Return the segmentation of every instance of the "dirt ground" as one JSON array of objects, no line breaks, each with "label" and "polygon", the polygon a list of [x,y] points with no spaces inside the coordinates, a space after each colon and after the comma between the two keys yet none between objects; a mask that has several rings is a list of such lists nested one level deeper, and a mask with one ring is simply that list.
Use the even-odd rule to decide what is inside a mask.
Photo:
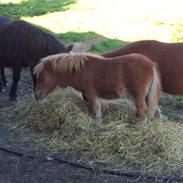
[{"label": "dirt ground", "polygon": [[[18,134],[14,130],[10,130],[13,124],[11,121],[10,123],[0,115],[0,147],[3,147],[28,154],[36,154],[36,159],[30,159],[26,157],[22,157],[11,154],[0,150],[0,183],[50,183],[105,183],[115,183],[140,182],[145,182],[150,183],[150,180],[141,180],[129,179],[126,177],[116,176],[104,174],[100,172],[93,173],[93,172],[83,169],[75,167],[55,161],[45,161],[44,156],[49,153],[45,147],[45,151],[37,152],[36,145],[37,142],[36,135],[29,131],[24,132],[24,134]],[[27,69],[23,69],[18,87],[18,94],[20,101],[24,100],[27,97],[33,95],[32,88],[32,83],[30,75],[29,69],[25,68]],[[10,106],[14,105],[18,102],[13,102],[8,99],[8,94],[10,87],[9,85],[3,94],[0,94],[0,113],[2,112],[4,108]],[[10,83],[11,80],[11,70],[6,69],[7,77]],[[79,51],[82,51],[81,47],[78,47]],[[82,47],[86,49],[81,42]],[[86,45],[89,46],[90,44]]]}]

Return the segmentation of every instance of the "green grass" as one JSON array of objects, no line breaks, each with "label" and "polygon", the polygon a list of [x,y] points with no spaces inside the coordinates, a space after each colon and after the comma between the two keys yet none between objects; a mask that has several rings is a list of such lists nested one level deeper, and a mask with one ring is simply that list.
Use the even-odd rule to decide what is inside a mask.
[{"label": "green grass", "polygon": [[1,3],[1,0],[0,3],[0,9],[1,15],[6,16],[12,19],[17,19],[22,17],[23,16],[27,17],[38,16],[43,15],[47,13],[50,13],[58,11],[65,11],[69,9],[69,5],[70,5],[76,2],[76,0],[35,0],[23,0],[21,1],[19,0],[19,3]]},{"label": "green grass", "polygon": [[177,96],[165,95],[161,98],[160,103],[162,105],[168,107],[172,107],[178,109],[183,109],[183,97],[181,96]]},{"label": "green grass", "polygon": [[169,120],[177,121],[181,121],[183,118],[183,111],[182,113],[183,107],[183,97],[181,96],[162,95],[159,103],[160,104],[160,108],[163,114],[167,116]]},{"label": "green grass", "polygon": [[[89,32],[91,31],[110,39],[114,39],[128,41],[126,42],[142,39],[156,39],[166,41],[172,40],[172,34],[176,24],[180,17],[177,12],[181,12],[180,3],[176,3],[176,0],[172,3],[171,1],[166,2],[166,9],[161,2],[155,1],[148,3],[144,1],[137,2],[116,0],[115,0],[107,4],[105,0],[8,0],[6,4],[4,0],[0,0],[0,15],[8,16],[10,18],[21,18],[51,30],[57,34],[69,32]],[[170,17],[166,17],[167,12],[171,12]],[[177,10],[174,13],[173,10]]]},{"label": "green grass", "polygon": [[[91,51],[98,52],[115,48],[123,44],[123,41],[128,42],[141,39],[156,39],[164,41],[169,41],[174,40],[173,38],[176,26],[178,21],[181,22],[180,17],[178,13],[180,8],[180,3],[176,3],[177,0],[173,3],[169,0],[166,4],[166,9],[161,2],[155,1],[148,3],[144,1],[139,2],[137,7],[135,3],[136,2],[128,1],[115,0],[109,3],[104,0],[0,0],[0,15],[6,16],[12,19],[23,19],[52,31],[67,42],[82,41],[82,36],[85,36],[84,40],[94,38],[89,32],[93,32],[109,39],[109,44],[96,45],[91,48]],[[171,12],[169,18],[166,17],[166,12]],[[181,30],[175,32],[182,32],[182,27]],[[72,32],[76,33],[73,36]],[[172,12],[174,8],[176,11]],[[89,33],[88,35],[84,33]],[[120,42],[121,39],[122,44]]]},{"label": "green grass", "polygon": [[83,41],[92,39],[101,36],[96,33],[91,31],[87,32],[73,32],[71,31],[69,32],[58,34],[56,34],[59,39],[63,41],[62,42],[66,44],[70,44],[74,42],[81,42]]},{"label": "green grass", "polygon": [[92,45],[90,49],[91,52],[103,52],[108,51],[121,47],[126,44],[128,43],[120,40],[114,39],[108,39],[108,40],[101,42],[102,43]]}]

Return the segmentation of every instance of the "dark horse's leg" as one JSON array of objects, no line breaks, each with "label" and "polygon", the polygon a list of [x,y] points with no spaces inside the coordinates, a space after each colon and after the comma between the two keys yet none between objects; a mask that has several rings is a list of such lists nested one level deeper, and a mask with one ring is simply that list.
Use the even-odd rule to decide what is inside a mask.
[{"label": "dark horse's leg", "polygon": [[34,67],[31,67],[30,69],[33,82],[33,88],[35,91],[36,83],[36,76],[37,75],[33,74],[33,71]]},{"label": "dark horse's leg", "polygon": [[[2,73],[0,68],[0,93],[4,92],[3,91],[3,86]],[[0,67],[1,67],[1,66],[0,65]]]},{"label": "dark horse's leg", "polygon": [[5,86],[6,88],[7,84],[7,81],[5,75],[5,68],[2,66],[0,67],[1,71],[1,75],[4,87]]},{"label": "dark horse's leg", "polygon": [[10,100],[17,100],[17,85],[20,78],[21,69],[23,68],[20,67],[16,67],[18,68],[13,68],[13,80],[10,92],[9,94]]}]

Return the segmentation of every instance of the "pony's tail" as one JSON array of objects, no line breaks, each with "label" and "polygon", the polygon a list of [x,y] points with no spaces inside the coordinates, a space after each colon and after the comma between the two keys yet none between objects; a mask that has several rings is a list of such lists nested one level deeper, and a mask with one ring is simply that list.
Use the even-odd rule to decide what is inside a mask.
[{"label": "pony's tail", "polygon": [[159,97],[160,99],[161,85],[160,76],[158,67],[156,63],[153,63],[153,76],[149,89],[147,96],[147,100],[146,100],[148,107],[148,112],[149,118],[153,118],[157,109],[158,105]]}]

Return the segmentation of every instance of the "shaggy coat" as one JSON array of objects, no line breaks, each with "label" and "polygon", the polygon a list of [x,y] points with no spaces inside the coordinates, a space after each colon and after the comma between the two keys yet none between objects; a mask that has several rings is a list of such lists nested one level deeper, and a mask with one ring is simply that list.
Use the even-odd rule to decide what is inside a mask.
[{"label": "shaggy coat", "polygon": [[[11,67],[13,70],[13,83],[11,88],[10,95],[9,93],[11,99],[16,99],[17,95],[16,92],[17,84],[19,80],[22,67],[31,67],[31,74],[34,67],[38,63],[41,58],[52,54],[68,52],[72,49],[72,45],[67,48],[59,42],[59,40],[52,35],[26,22],[21,20],[16,20],[18,21],[13,21],[7,25],[3,27],[0,31],[0,67]],[[34,85],[35,86],[36,79],[32,74]]]},{"label": "shaggy coat", "polygon": [[99,56],[86,53],[82,53],[78,54],[74,53],[70,54],[59,54],[50,56],[43,58],[39,64],[35,67],[34,72],[37,76],[37,82],[35,92],[36,99],[42,99],[55,89],[58,86],[70,86],[81,92],[84,98],[89,104],[96,115],[97,119],[101,120],[101,108],[98,98],[113,99],[121,98],[125,90],[131,93],[134,99],[137,110],[136,116],[141,121],[147,120],[147,116],[153,116],[157,108],[161,87],[158,69],[155,63],[154,63],[148,58],[140,54],[133,54],[109,59]]}]

